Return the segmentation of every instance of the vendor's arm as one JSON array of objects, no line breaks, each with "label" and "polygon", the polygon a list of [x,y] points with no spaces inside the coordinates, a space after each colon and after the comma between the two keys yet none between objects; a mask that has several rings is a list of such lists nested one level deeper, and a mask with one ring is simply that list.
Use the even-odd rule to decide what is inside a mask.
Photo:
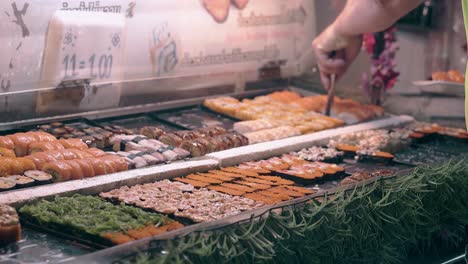
[{"label": "vendor's arm", "polygon": [[[376,32],[384,30],[392,25],[400,18],[419,5],[424,0],[348,0],[344,10],[332,24],[313,41],[313,48],[321,74],[321,78],[324,85],[328,90],[329,86],[329,75],[336,74],[339,79],[359,53],[362,43],[362,34]],[[336,55],[332,58],[330,56],[332,51],[336,51]]]}]

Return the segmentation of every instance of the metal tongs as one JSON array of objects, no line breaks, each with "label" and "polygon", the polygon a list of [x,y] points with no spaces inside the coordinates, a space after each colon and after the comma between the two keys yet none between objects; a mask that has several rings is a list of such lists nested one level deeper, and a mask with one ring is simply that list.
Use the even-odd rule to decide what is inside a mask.
[{"label": "metal tongs", "polygon": [[328,96],[326,108],[325,113],[325,115],[330,116],[332,107],[334,103],[335,93],[335,89],[336,75],[334,74],[333,73],[330,77],[330,88],[328,91]]}]

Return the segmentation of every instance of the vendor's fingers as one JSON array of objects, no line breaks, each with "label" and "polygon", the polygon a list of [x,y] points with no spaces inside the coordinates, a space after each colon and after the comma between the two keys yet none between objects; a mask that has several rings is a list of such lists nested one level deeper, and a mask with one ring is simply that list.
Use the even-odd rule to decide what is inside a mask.
[{"label": "vendor's fingers", "polygon": [[329,57],[329,54],[321,52],[317,52],[316,55],[317,62],[321,70],[329,74],[338,72],[340,70],[344,67],[346,63],[344,59],[341,57]]},{"label": "vendor's fingers", "polygon": [[320,69],[324,72],[330,74],[336,74],[341,71],[342,71],[346,64],[344,60],[342,59],[328,59],[327,61],[319,62]]}]

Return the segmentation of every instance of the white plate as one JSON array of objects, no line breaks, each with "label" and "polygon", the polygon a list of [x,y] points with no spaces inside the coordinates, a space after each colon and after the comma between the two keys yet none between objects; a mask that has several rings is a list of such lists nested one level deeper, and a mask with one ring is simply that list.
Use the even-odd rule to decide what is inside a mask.
[{"label": "white plate", "polygon": [[426,93],[442,95],[446,95],[463,97],[464,95],[464,84],[457,83],[444,81],[416,81],[412,83],[414,84],[412,85],[418,86],[422,93]]}]

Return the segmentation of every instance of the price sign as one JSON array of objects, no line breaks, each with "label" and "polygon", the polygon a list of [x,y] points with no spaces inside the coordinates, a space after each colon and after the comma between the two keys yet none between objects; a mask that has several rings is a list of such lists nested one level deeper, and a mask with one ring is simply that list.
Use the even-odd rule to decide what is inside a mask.
[{"label": "price sign", "polygon": [[56,87],[62,80],[67,80],[90,79],[95,82],[100,82],[113,81],[121,79],[122,69],[122,56],[125,34],[125,19],[123,15],[110,13],[96,12],[70,11],[57,11],[54,15],[49,24],[42,68],[42,74],[41,78],[43,87]]}]

